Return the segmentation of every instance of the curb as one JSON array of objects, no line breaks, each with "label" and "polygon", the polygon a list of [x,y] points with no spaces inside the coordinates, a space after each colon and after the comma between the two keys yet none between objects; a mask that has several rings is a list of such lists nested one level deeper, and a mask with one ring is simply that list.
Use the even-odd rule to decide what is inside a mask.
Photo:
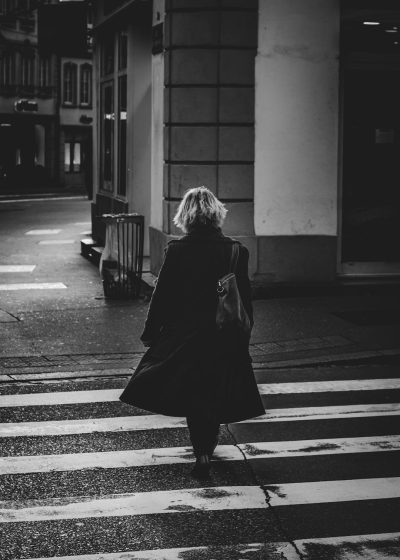
[{"label": "curb", "polygon": [[296,368],[309,367],[322,365],[324,366],[347,365],[364,365],[378,364],[386,361],[391,358],[398,362],[400,358],[400,348],[393,349],[389,349],[366,351],[351,352],[339,354],[330,354],[317,357],[301,358],[296,358],[285,360],[259,362],[252,365],[255,370],[263,369]]}]

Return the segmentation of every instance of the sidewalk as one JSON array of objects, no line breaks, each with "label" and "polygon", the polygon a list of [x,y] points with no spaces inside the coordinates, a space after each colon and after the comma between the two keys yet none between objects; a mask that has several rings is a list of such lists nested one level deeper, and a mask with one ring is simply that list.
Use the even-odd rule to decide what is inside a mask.
[{"label": "sidewalk", "polygon": [[[400,364],[400,301],[398,295],[381,292],[373,294],[354,292],[338,295],[315,297],[288,297],[254,301],[255,325],[251,341],[251,353],[255,368],[276,368],[326,365],[340,363],[389,363]],[[98,296],[95,307],[83,309],[75,308],[46,313],[25,312],[21,322],[9,316],[9,327],[18,331],[19,341],[13,340],[8,349],[3,348],[0,354],[0,380],[5,381],[14,375],[27,380],[35,378],[35,372],[40,372],[40,376],[50,378],[54,375],[67,377],[101,375],[125,375],[133,370],[145,350],[139,339],[148,304],[143,300],[128,302],[110,302]],[[3,313],[1,322],[8,321]]]}]

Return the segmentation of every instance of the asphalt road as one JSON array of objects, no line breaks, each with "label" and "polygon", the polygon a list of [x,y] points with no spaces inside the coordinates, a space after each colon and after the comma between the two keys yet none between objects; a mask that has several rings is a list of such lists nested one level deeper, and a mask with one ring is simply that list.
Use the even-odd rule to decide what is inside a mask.
[{"label": "asphalt road", "polygon": [[[222,428],[210,480],[198,481],[189,474],[193,463],[186,426],[182,419],[159,416],[121,404],[117,399],[142,351],[136,340],[146,309],[145,301],[112,303],[104,301],[98,271],[79,256],[79,240],[89,228],[89,204],[83,200],[20,203],[0,206],[2,238],[0,266],[34,265],[32,272],[0,272],[2,355],[0,378],[0,554],[1,560],[67,558],[71,560],[256,560],[265,559],[296,560],[392,560],[400,558],[400,372],[397,364],[312,367],[273,367],[255,361],[256,377],[266,410],[264,417]],[[47,287],[15,289],[9,285],[47,283]],[[62,230],[56,233],[27,234],[37,229]],[[53,283],[62,283],[65,287],[49,287]],[[69,243],[42,243],[49,240]]]}]

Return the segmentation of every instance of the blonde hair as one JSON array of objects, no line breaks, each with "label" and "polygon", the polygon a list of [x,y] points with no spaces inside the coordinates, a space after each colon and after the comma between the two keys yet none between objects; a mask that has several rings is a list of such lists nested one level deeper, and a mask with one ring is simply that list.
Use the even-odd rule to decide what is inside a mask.
[{"label": "blonde hair", "polygon": [[204,186],[193,188],[187,190],[180,204],[173,220],[174,224],[178,227],[185,233],[187,233],[198,225],[211,225],[215,227],[221,227],[227,213],[227,209],[209,189]]}]

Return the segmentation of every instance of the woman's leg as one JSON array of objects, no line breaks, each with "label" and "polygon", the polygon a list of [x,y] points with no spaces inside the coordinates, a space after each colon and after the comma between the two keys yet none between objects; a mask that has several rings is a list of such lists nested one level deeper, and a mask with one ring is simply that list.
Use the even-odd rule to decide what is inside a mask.
[{"label": "woman's leg", "polygon": [[196,458],[198,458],[205,455],[211,458],[213,452],[218,442],[219,424],[216,420],[211,418],[207,415],[198,412],[187,417],[187,421],[190,437]]}]

